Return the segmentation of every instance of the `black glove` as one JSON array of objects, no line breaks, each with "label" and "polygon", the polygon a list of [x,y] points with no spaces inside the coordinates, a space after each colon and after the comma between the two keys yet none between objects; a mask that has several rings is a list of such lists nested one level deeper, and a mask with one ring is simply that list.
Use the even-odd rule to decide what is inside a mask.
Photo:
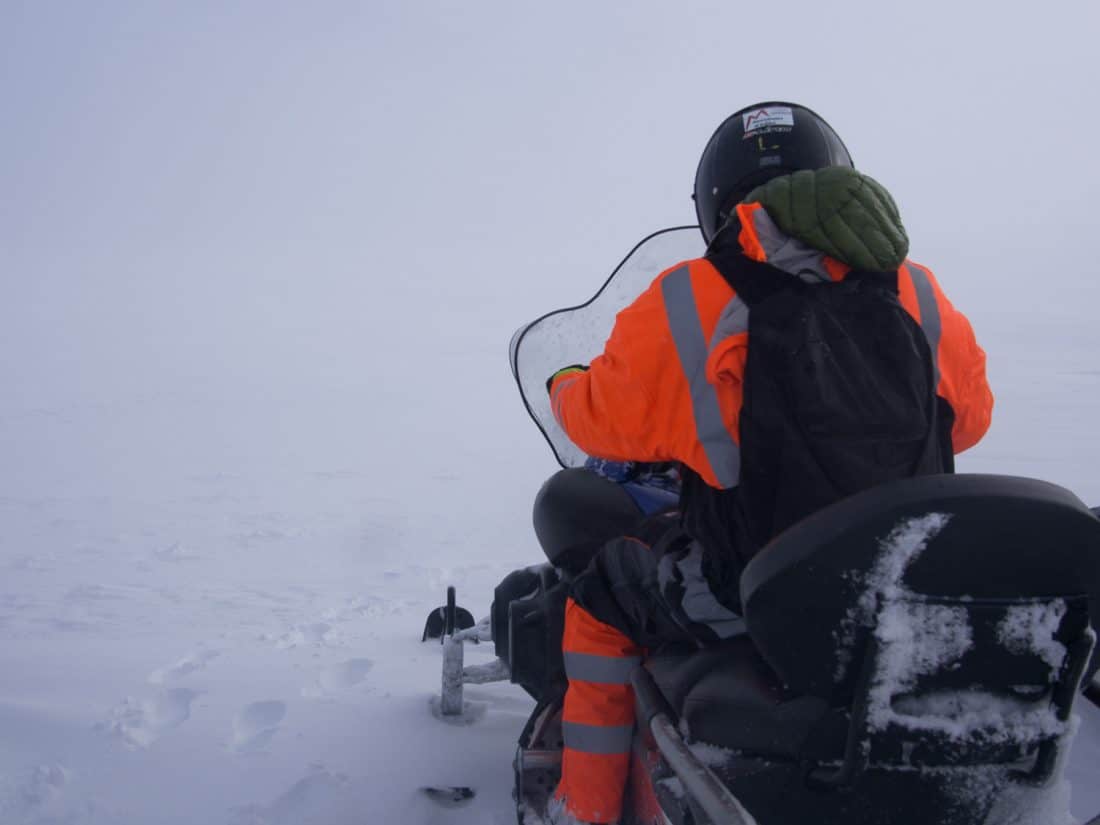
[{"label": "black glove", "polygon": [[550,393],[554,380],[560,376],[572,373],[580,373],[589,370],[588,366],[578,364],[561,368],[555,372],[547,379],[546,384],[547,392]]}]

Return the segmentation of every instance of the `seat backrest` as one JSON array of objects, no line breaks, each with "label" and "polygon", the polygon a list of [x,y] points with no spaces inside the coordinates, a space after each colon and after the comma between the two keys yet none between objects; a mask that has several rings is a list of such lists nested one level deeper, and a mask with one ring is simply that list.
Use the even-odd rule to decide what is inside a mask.
[{"label": "seat backrest", "polygon": [[[886,484],[848,498],[811,516],[775,537],[746,567],[740,584],[748,631],[765,659],[791,691],[819,696],[836,705],[851,701],[861,674],[882,688],[886,667],[896,667],[895,699],[917,684],[925,695],[952,684],[951,673],[984,674],[989,688],[1008,678],[1041,684],[1067,667],[1067,651],[1100,624],[1100,520],[1070,492],[1053,484],[1025,478],[963,474],[918,477]],[[874,649],[879,673],[866,674],[865,661]],[[1099,661],[1094,651],[1088,661],[1086,678],[1096,671]],[[911,661],[890,663],[884,656],[909,656]]]}]

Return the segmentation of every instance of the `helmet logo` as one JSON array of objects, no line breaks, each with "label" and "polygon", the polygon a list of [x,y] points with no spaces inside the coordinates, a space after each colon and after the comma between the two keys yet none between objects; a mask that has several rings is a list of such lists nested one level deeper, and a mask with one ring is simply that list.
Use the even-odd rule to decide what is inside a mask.
[{"label": "helmet logo", "polygon": [[794,121],[793,111],[790,107],[780,106],[770,106],[770,107],[754,109],[743,114],[743,131],[746,136],[777,127],[794,127]]}]

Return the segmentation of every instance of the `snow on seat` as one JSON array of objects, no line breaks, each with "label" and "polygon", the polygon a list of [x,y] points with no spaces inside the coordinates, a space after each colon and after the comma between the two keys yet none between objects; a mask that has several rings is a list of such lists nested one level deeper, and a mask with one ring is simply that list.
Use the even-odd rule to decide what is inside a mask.
[{"label": "snow on seat", "polygon": [[[816,513],[778,536],[751,561],[741,577],[741,595],[749,633],[765,660],[790,690],[835,701],[850,700],[860,673],[861,656],[877,627],[885,626],[890,605],[939,599],[960,604],[974,601],[1015,603],[1084,597],[1092,627],[1100,627],[1100,520],[1071,493],[1058,486],[1030,479],[983,475],[941,475],[910,479],[873,488]],[[1094,651],[1086,675],[1095,672],[1098,661]]]}]

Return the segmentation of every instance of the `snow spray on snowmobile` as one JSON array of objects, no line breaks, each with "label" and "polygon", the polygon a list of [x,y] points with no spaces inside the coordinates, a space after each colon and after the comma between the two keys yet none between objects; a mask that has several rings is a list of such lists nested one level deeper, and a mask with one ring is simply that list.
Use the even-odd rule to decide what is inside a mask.
[{"label": "snow spray on snowmobile", "polygon": [[[1072,736],[1074,703],[1081,693],[1100,706],[1095,627],[1100,627],[1100,518],[1067,490],[1044,481],[1006,476],[959,474],[917,477],[875,487],[823,509],[779,535],[747,565],[739,584],[747,633],[708,648],[654,650],[632,676],[638,710],[622,825],[995,825],[1064,821],[1063,767]],[[564,469],[549,480],[536,497],[533,526],[549,561],[511,573],[496,589],[489,617],[477,625],[453,597],[429,617],[424,636],[444,642],[442,712],[461,713],[463,684],[507,679],[522,686],[537,702],[517,744],[514,793],[520,825],[540,822],[559,778],[562,746],[561,707],[566,682],[560,647],[568,582],[605,540],[630,532],[646,516],[676,506],[667,468],[633,464],[611,473],[572,444],[553,418],[543,381],[562,363],[587,363],[602,350],[615,315],[670,263],[698,256],[698,227],[678,227],[653,234],[637,244],[588,303],[547,314],[516,332],[510,347],[511,366],[525,406]],[[468,641],[492,641],[498,662],[463,668],[462,645]],[[473,795],[472,788],[435,789],[458,802]]]}]

